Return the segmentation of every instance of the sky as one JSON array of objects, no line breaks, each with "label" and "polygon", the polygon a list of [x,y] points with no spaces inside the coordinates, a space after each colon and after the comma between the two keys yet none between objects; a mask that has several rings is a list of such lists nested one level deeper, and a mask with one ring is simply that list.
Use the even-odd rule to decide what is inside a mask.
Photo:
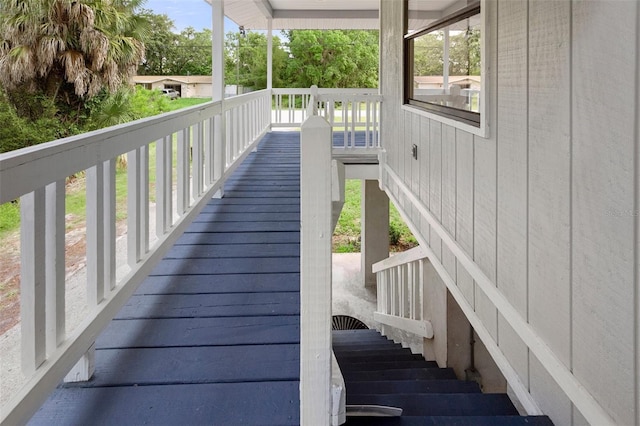
[{"label": "sky", "polygon": [[[211,29],[211,6],[203,0],[147,0],[143,7],[151,10],[157,14],[165,14],[174,21],[175,27],[174,32],[180,32],[189,25],[199,31],[205,28]],[[232,21],[225,17],[225,33],[229,31],[237,31],[237,25]]]}]

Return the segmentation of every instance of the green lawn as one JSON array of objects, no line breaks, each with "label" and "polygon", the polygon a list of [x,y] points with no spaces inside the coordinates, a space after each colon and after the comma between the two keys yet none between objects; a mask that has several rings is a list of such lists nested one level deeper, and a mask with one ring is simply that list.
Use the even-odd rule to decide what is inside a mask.
[{"label": "green lawn", "polygon": [[178,98],[169,102],[171,111],[180,109],[200,104],[210,102],[212,98]]}]

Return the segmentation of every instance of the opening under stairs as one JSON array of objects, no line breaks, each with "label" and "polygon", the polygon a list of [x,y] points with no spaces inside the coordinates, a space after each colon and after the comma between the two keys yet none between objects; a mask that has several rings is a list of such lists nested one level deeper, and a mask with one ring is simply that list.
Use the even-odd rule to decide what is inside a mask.
[{"label": "opening under stairs", "polygon": [[[520,416],[507,394],[483,394],[476,382],[457,380],[453,370],[449,368],[439,368],[435,361],[426,361],[420,354],[412,354],[411,350],[389,340],[375,330],[333,330],[332,335],[334,352],[343,375],[346,387],[347,420],[346,425],[412,425],[445,425],[468,426],[524,425],[541,426],[554,425],[547,416]],[[393,406],[402,409],[402,416],[396,417],[354,416],[350,414],[351,406]]]}]

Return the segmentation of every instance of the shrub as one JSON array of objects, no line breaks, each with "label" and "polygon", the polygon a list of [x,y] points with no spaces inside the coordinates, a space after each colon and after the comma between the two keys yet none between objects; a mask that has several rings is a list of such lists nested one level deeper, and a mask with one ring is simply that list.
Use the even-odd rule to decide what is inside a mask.
[{"label": "shrub", "polygon": [[23,94],[20,101],[23,105],[28,105],[28,109],[33,112],[34,117],[22,117],[18,115],[15,107],[9,101],[5,93],[0,90],[0,135],[0,152],[6,152],[58,139],[78,133],[78,129],[72,125],[66,125],[57,118],[57,110],[53,104],[41,95]]}]

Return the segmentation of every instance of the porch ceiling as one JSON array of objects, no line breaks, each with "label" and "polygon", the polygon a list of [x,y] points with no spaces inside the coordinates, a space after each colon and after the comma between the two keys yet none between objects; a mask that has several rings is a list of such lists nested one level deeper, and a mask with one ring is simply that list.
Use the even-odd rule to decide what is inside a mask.
[{"label": "porch ceiling", "polygon": [[[402,1],[399,0],[253,0],[224,0],[224,14],[239,25],[251,30],[266,30],[268,26],[268,18],[273,18],[273,30],[306,29],[379,29],[378,19],[379,5],[380,1]],[[456,4],[467,0],[410,0],[410,5],[416,5],[420,11],[420,23],[415,26],[422,26],[443,16],[444,11]],[[205,0],[210,4],[212,0]]]}]

